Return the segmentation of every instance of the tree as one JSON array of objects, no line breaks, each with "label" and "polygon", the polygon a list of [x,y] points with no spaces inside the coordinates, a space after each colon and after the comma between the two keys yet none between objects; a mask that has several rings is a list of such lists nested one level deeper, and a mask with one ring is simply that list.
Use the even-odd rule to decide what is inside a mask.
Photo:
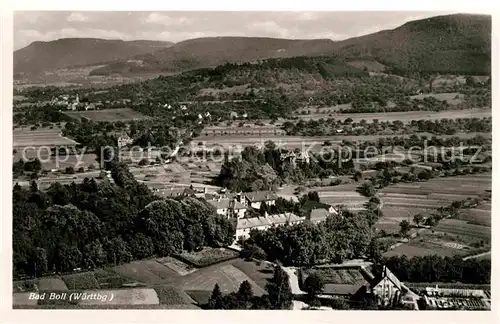
[{"label": "tree", "polygon": [[431,172],[427,170],[422,170],[417,174],[417,178],[420,180],[428,180],[433,177],[432,176]]},{"label": "tree", "polygon": [[320,200],[319,195],[317,191],[313,191],[309,192],[307,196],[308,200],[315,201],[315,202],[319,202]]},{"label": "tree", "polygon": [[414,216],[413,221],[417,226],[418,227],[424,220],[424,216],[422,214],[418,213],[415,215]]},{"label": "tree", "polygon": [[322,292],[324,288],[324,283],[321,277],[316,274],[311,274],[305,279],[304,284],[304,291],[306,291],[311,299]]},{"label": "tree", "polygon": [[219,285],[217,283],[215,284],[208,302],[207,307],[210,309],[223,309],[222,300],[223,302],[223,296],[220,289]]},{"label": "tree", "polygon": [[357,183],[358,181],[363,179],[363,173],[359,170],[357,170],[354,174],[354,179]]},{"label": "tree", "polygon": [[363,195],[367,197],[371,197],[375,195],[376,193],[376,191],[372,184],[369,182],[364,182],[359,188],[359,192]]},{"label": "tree", "polygon": [[273,309],[290,309],[292,304],[292,299],[293,297],[289,281],[289,275],[284,271],[280,265],[276,265],[274,269],[274,273],[272,278],[268,282],[266,285],[266,290],[268,294],[269,301]]},{"label": "tree", "polygon": [[253,289],[250,283],[246,280],[240,284],[238,292],[236,294],[237,299],[239,304],[241,304],[241,309],[246,309],[250,308],[252,299],[254,298],[254,294]]},{"label": "tree", "polygon": [[268,207],[266,203],[267,202],[262,202],[259,208],[259,211],[260,215],[267,215],[265,214],[269,212],[269,211]]},{"label": "tree", "polygon": [[44,274],[48,269],[48,265],[47,256],[46,250],[43,248],[37,247],[34,252],[34,257],[36,276],[40,276]]},{"label": "tree", "polygon": [[406,220],[402,220],[404,221],[401,221],[399,225],[400,225],[400,233],[401,237],[406,238],[410,229],[410,223]]}]

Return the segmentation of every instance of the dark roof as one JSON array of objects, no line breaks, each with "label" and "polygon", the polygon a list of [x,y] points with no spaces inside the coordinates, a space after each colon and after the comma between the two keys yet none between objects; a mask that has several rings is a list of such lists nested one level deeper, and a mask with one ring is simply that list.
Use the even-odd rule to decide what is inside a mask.
[{"label": "dark roof", "polygon": [[321,208],[326,209],[328,210],[331,206],[331,205],[319,202],[314,201],[312,200],[308,200],[302,205],[301,209],[302,209],[308,213],[314,209],[319,209]]},{"label": "dark roof", "polygon": [[383,268],[382,275],[374,279],[372,285],[375,286],[382,281],[382,279],[386,278],[387,277],[397,288],[401,290],[401,286],[402,286],[400,281],[385,265]]},{"label": "dark roof", "polygon": [[254,192],[249,192],[244,194],[249,201],[252,202],[260,202],[265,201],[276,200],[278,197],[275,192],[271,191],[256,191]]},{"label": "dark roof", "polygon": [[307,219],[310,221],[320,221],[324,220],[330,215],[327,209],[323,208],[317,208],[319,209],[315,209],[311,210],[310,214]]}]

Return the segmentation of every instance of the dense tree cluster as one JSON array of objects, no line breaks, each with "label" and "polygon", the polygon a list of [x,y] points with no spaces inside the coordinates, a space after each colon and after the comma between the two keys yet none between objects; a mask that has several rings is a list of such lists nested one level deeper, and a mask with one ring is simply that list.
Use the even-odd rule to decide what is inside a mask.
[{"label": "dense tree cluster", "polygon": [[166,255],[184,250],[190,251],[200,246],[220,246],[232,243],[234,232],[234,224],[215,214],[214,210],[205,203],[194,198],[160,199],[152,194],[145,185],[137,183],[125,166],[118,165],[111,168],[116,186],[106,181],[98,184],[94,179],[85,179],[82,184],[62,185],[56,182],[45,192],[40,191],[34,182],[28,191],[16,185],[13,190],[13,256],[14,275],[40,275],[53,271],[63,272],[78,268],[91,268],[109,264],[117,264],[154,255]]},{"label": "dense tree cluster", "polygon": [[252,230],[248,239],[244,242],[245,246],[256,246],[262,249],[270,261],[279,261],[286,265],[311,265],[326,262],[340,262],[345,260],[364,256],[371,241],[372,231],[367,215],[368,211],[361,213],[354,213],[345,209],[341,209],[338,215],[329,216],[325,221],[315,224],[307,222],[295,225],[273,227],[266,231]]},{"label": "dense tree cluster", "polygon": [[73,119],[58,110],[61,108],[48,103],[41,105],[29,105],[25,107],[14,107],[13,122],[14,125],[25,126],[30,125],[47,126],[51,125],[48,123],[58,123],[70,121]]},{"label": "dense tree cluster", "polygon": [[251,146],[245,147],[240,157],[226,158],[222,166],[220,174],[216,180],[219,185],[235,191],[245,191],[270,190],[283,183],[298,183],[310,178],[325,178],[334,175],[342,175],[354,173],[354,163],[352,158],[339,163],[339,159],[345,159],[348,152],[343,152],[343,156],[335,155],[335,152],[326,153],[321,157],[316,157],[313,153],[309,163],[297,163],[294,165],[291,161],[286,159],[287,154],[295,154],[295,152],[280,149],[271,141],[267,141],[262,149]]}]

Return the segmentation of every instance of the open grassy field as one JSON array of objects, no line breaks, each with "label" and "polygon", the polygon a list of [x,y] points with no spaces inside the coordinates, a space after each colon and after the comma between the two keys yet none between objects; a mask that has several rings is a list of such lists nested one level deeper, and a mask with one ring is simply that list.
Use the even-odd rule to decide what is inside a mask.
[{"label": "open grassy field", "polygon": [[176,280],[179,276],[179,274],[173,270],[163,265],[155,260],[143,260],[139,261],[135,261],[112,268],[112,271],[123,277],[140,282],[146,283],[149,285],[157,285],[170,284]]},{"label": "open grassy field", "polygon": [[55,127],[51,128],[39,128],[35,130],[31,130],[30,128],[17,128],[13,130],[13,147],[19,151],[26,147],[34,147],[45,146],[49,147],[62,146],[69,146],[78,144],[77,142],[69,138],[62,136],[61,129]]},{"label": "open grassy field", "polygon": [[471,237],[486,240],[491,240],[491,227],[479,225],[470,224],[465,221],[461,220],[451,219],[445,219],[440,221],[438,225],[435,229],[436,231],[458,235],[463,236]]},{"label": "open grassy field", "polygon": [[331,186],[310,188],[311,191],[317,191],[319,195],[321,202],[335,206],[338,205],[343,205],[350,209],[357,210],[362,209],[364,204],[368,201],[368,198],[362,195],[356,191],[360,183],[349,183],[335,186]]},{"label": "open grassy field", "polygon": [[96,110],[80,111],[68,111],[63,113],[71,117],[78,119],[85,118],[89,119],[93,121],[124,121],[141,120],[147,118],[147,117],[134,110],[130,108],[117,108],[113,109]]},{"label": "open grassy field", "polygon": [[470,209],[466,209],[461,211],[458,219],[465,221],[471,224],[481,225],[491,227],[492,217],[491,218],[492,209],[491,202],[486,201],[481,203],[478,207]]},{"label": "open grassy field", "polygon": [[415,243],[411,242],[412,243],[401,245],[383,254],[387,257],[405,255],[410,258],[417,256],[437,255],[444,256],[467,255],[467,251],[456,249],[423,244],[419,242]]},{"label": "open grassy field", "polygon": [[110,289],[144,285],[144,284],[119,275],[119,274],[109,271],[98,269],[98,270],[67,275],[62,277],[68,288],[72,290],[104,289]]},{"label": "open grassy field", "polygon": [[80,300],[78,304],[85,305],[100,305],[104,304],[109,305],[158,305],[160,302],[159,298],[155,290],[150,288],[135,288],[133,289],[107,290],[103,290],[87,291],[87,293],[92,294],[94,293],[104,295],[106,296],[106,300],[92,299],[84,300]]},{"label": "open grassy field", "polygon": [[229,262],[217,265],[208,267],[197,271],[182,278],[181,286],[184,291],[207,291],[211,292],[216,282],[220,287],[222,292],[228,293],[237,291],[241,283],[246,280],[249,281],[253,288],[255,295],[262,295],[265,291],[248,276],[243,272],[231,264]]}]

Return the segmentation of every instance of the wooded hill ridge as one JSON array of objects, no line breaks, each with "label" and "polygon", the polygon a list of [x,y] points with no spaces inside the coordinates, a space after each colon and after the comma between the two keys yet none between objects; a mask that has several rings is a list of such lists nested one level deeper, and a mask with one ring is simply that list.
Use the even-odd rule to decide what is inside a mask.
[{"label": "wooded hill ridge", "polygon": [[316,56],[333,55],[355,62],[362,68],[382,70],[397,73],[420,72],[470,74],[489,74],[491,67],[491,16],[463,14],[455,14],[412,21],[397,28],[341,41],[333,41],[328,39],[296,40],[259,37],[216,37],[191,39],[174,44],[152,41],[131,42],[98,40],[80,42],[75,39],[65,39],[47,43],[35,42],[24,48],[14,52],[14,72],[22,72],[101,63],[102,67],[93,70],[92,74],[106,75],[115,74],[152,73],[172,73],[201,68],[212,67],[226,63],[253,62],[269,58],[281,58],[301,56]]}]

